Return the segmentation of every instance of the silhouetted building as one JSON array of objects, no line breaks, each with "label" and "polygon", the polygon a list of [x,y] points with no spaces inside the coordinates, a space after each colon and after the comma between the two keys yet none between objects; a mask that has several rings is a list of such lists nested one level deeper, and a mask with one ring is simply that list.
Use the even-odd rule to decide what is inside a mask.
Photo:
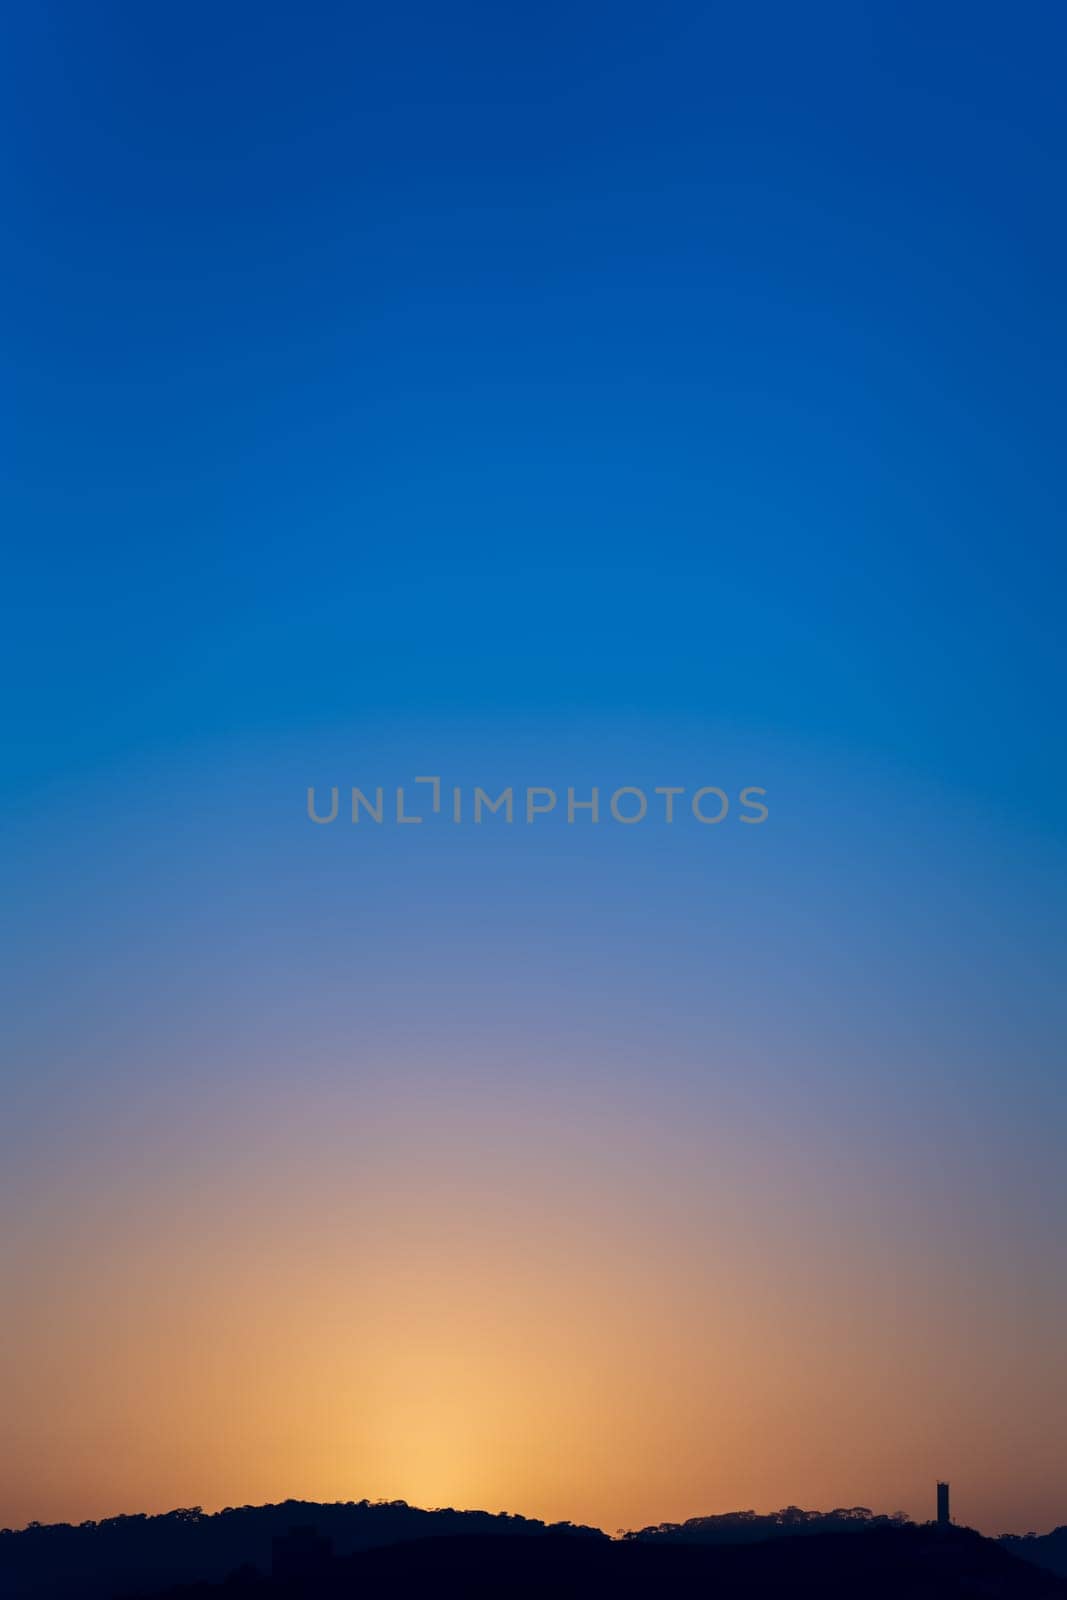
[{"label": "silhouetted building", "polygon": [[937,1482],[937,1524],[942,1527],[948,1527],[951,1521],[950,1512],[950,1490],[948,1482]]},{"label": "silhouetted building", "polygon": [[293,1527],[285,1534],[274,1537],[272,1544],[272,1577],[287,1581],[300,1580],[323,1575],[329,1570],[333,1557],[332,1540],[320,1534],[313,1526]]}]

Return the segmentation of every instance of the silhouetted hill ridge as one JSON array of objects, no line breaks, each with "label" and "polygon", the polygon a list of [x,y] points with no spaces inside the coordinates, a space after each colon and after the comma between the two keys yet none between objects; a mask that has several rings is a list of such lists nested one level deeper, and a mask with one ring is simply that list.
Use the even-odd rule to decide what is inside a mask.
[{"label": "silhouetted hill ridge", "polygon": [[[403,1501],[318,1503],[290,1500],[277,1504],[231,1508],[208,1514],[195,1506],[156,1515],[132,1514],[78,1524],[30,1524],[24,1531],[0,1530],[0,1600],[32,1595],[56,1600],[97,1600],[182,1583],[219,1581],[236,1568],[247,1563],[269,1572],[273,1540],[297,1524],[313,1525],[331,1541],[336,1554],[343,1555],[371,1547],[427,1537],[469,1534],[543,1535],[549,1527],[538,1519],[477,1510],[421,1509]],[[572,1536],[606,1539],[601,1530],[556,1523],[552,1528]]]},{"label": "silhouetted hill ridge", "polygon": [[845,1533],[908,1525],[909,1519],[901,1511],[888,1516],[876,1514],[865,1507],[837,1508],[829,1512],[809,1511],[791,1506],[770,1514],[745,1511],[690,1518],[683,1523],[667,1523],[652,1525],[626,1533],[625,1539],[648,1542],[695,1543],[755,1543],[777,1538],[841,1532]]},{"label": "silhouetted hill ridge", "polygon": [[323,1571],[273,1580],[254,1573],[237,1574],[228,1584],[170,1591],[151,1600],[414,1600],[431,1594],[437,1600],[580,1600],[603,1595],[618,1600],[686,1600],[697,1594],[727,1600],[891,1600],[1065,1600],[1065,1581],[1017,1559],[996,1543],[966,1529],[880,1525],[862,1530],[778,1537],[758,1542],[703,1543],[632,1539],[577,1539],[549,1532],[540,1537],[459,1536],[427,1539],[370,1550],[333,1562]]},{"label": "silhouetted hill ridge", "polygon": [[[704,1588],[722,1600],[763,1595],[907,1597],[926,1600],[984,1596],[984,1600],[1067,1600],[1065,1579],[1017,1557],[1041,1541],[1022,1540],[1023,1552],[966,1530],[919,1526],[858,1507],[819,1513],[790,1507],[767,1516],[748,1511],[645,1527],[612,1541],[600,1530],[483,1511],[423,1510],[402,1502],[291,1502],[210,1513],[190,1507],[155,1516],[133,1515],[73,1526],[62,1524],[0,1532],[0,1595],[5,1600],[110,1600],[117,1596],[262,1596],[264,1600],[328,1600],[345,1596],[464,1595],[651,1595],[659,1600]],[[270,1575],[279,1550],[291,1549],[295,1528],[303,1528],[315,1567],[288,1564]]]},{"label": "silhouetted hill ridge", "polygon": [[1043,1535],[1032,1533],[1024,1535],[1005,1535],[1000,1542],[1003,1546],[1017,1556],[1063,1576],[1067,1576],[1067,1525],[1062,1525]]}]

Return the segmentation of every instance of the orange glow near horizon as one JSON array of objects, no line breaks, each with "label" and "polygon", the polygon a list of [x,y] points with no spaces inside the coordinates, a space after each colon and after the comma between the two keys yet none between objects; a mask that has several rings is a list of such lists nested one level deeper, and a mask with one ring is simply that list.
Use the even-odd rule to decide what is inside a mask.
[{"label": "orange glow near horizon", "polygon": [[1035,1368],[1055,1383],[1057,1351],[1032,1345],[1028,1367],[1003,1368],[1015,1313],[991,1283],[982,1305],[961,1302],[937,1255],[891,1249],[901,1209],[880,1221],[837,1203],[831,1166],[816,1199],[804,1176],[815,1153],[794,1130],[767,1136],[757,1160],[705,1126],[680,1135],[573,1093],[456,1097],[419,1081],[404,1092],[305,1108],[291,1091],[249,1120],[170,1118],[167,1142],[124,1158],[116,1146],[109,1181],[78,1194],[84,1175],[73,1161],[21,1264],[12,1340],[22,1376],[3,1465],[1,1521],[76,1520],[127,1511],[307,1499],[403,1498],[415,1504],[478,1507],[618,1527],[752,1506],[860,1504],[928,1516],[935,1476],[951,1475],[959,1519],[982,1525],[1004,1509],[999,1437],[972,1396],[995,1367],[1018,1420],[1012,1455],[1033,1468],[1018,1484],[1018,1507],[1032,1506],[1058,1447],[1036,1401]]}]

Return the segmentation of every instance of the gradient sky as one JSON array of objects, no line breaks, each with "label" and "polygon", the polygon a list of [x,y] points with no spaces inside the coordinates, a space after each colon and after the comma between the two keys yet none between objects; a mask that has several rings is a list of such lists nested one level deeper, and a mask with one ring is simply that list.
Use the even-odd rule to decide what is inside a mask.
[{"label": "gradient sky", "polygon": [[[5,344],[4,874],[0,1524],[273,1499],[395,1497],[624,1525],[733,1509],[852,1504],[931,1515],[934,1478],[951,1477],[957,1517],[993,1532],[1067,1522],[1063,741],[1064,9],[1051,4],[580,5],[64,4],[12,9],[3,53]],[[429,772],[467,786],[764,785],[766,825],[311,826],[306,786],[395,785]]]}]

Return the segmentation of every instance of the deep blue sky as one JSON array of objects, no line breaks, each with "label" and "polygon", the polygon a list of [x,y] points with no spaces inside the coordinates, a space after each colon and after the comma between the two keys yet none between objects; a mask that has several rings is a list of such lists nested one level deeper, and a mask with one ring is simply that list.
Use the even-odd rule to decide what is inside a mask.
[{"label": "deep blue sky", "polygon": [[[1062,1203],[1063,706],[1064,12],[1053,4],[367,6],[62,4],[19,7],[6,19],[4,225],[7,712],[0,770],[11,826],[9,1157],[13,1199],[33,1211],[79,1147],[90,1192],[129,1117],[146,1140],[167,1125],[175,1082],[195,1082],[240,1129],[242,1098],[430,1073],[446,1084],[571,1085],[713,1134],[750,1159],[750,1183],[762,1193],[760,1127],[791,1127],[820,1182],[896,1248],[926,1201],[939,1217],[924,1246],[996,1286],[995,1302],[1039,1304]],[[401,835],[308,828],[305,785],[397,783],[427,770],[472,783],[762,783],[772,798],[766,829]],[[936,1446],[870,1469],[871,1494],[906,1494],[975,1440],[948,1410]],[[1053,1518],[1039,1486],[975,1467],[976,1519]],[[79,1499],[43,1457],[20,1515]],[[1047,1307],[1015,1346],[1051,1364],[1055,1321]],[[812,1479],[810,1496],[849,1492],[844,1441],[840,1475]],[[974,1315],[956,1283],[944,1326]]]},{"label": "deep blue sky", "polygon": [[7,751],[22,779],[162,737],[303,724],[397,701],[444,708],[728,712],[746,727],[893,749],[1031,815],[1055,813],[1048,727],[1058,703],[1056,528],[1063,269],[1062,21],[1054,7],[935,6],[728,7],[312,7],[63,7],[30,8],[11,20],[14,145],[3,217],[17,391],[15,596],[28,602],[13,638],[22,683]]}]

